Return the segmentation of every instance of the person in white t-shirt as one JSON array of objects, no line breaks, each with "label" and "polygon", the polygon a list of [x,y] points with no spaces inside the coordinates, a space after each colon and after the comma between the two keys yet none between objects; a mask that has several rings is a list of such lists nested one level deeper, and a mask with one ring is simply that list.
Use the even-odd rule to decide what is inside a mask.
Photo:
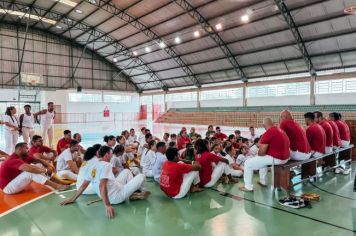
[{"label": "person in white t-shirt", "polygon": [[145,134],[146,127],[142,127],[141,130],[141,132],[138,137],[138,140],[137,140],[140,144],[141,145],[145,143],[145,138],[146,132]]},{"label": "person in white t-shirt", "polygon": [[244,171],[244,165],[245,161],[249,158],[248,152],[249,154],[249,147],[246,145],[242,145],[239,150],[239,154],[236,160],[236,162],[240,170]]},{"label": "person in white t-shirt", "polygon": [[144,150],[144,154],[142,159],[141,157],[141,159],[140,166],[141,164],[143,174],[147,177],[153,177],[153,166],[156,160],[156,142],[155,140],[151,140],[148,144],[148,148]]},{"label": "person in white t-shirt", "polygon": [[155,181],[159,183],[160,183],[160,177],[162,169],[163,163],[168,160],[165,154],[167,147],[165,143],[163,142],[158,142],[156,146],[157,151],[156,154],[156,160],[153,166],[153,176]]},{"label": "person in white t-shirt", "polygon": [[5,114],[3,117],[3,121],[5,125],[5,145],[6,143],[5,149],[5,153],[11,154],[15,151],[15,146],[17,143],[19,135],[19,126],[18,121],[16,116],[16,108],[12,106],[8,107],[7,108]]},{"label": "person in white t-shirt", "polygon": [[256,137],[257,138],[258,137],[255,132],[255,129],[252,125],[249,129],[250,132],[248,140],[250,143],[253,143]]},{"label": "person in white t-shirt", "polygon": [[125,164],[123,160],[123,156],[125,152],[125,147],[122,145],[118,145],[114,148],[113,153],[113,157],[112,157],[110,162],[115,170],[116,170],[114,174],[116,178],[117,177],[119,173],[125,169],[124,164]]},{"label": "person in white t-shirt", "polygon": [[[112,170],[112,166],[110,163],[113,153],[111,147],[104,146],[99,149],[99,161],[94,166],[91,172],[86,177],[83,183],[77,192],[73,197],[62,202],[59,204],[64,205],[74,203],[79,196],[80,196],[90,183],[92,184],[97,195],[102,199],[105,206],[105,212],[109,218],[113,218],[115,215],[115,211],[112,205],[122,203],[128,199],[133,200],[140,200],[145,199],[149,196],[150,192],[143,192],[145,181],[145,177],[142,173],[130,180],[129,177],[130,170],[125,170],[120,173],[118,177],[115,178]],[[142,192],[135,192],[139,190]]]},{"label": "person in white t-shirt", "polygon": [[53,102],[49,102],[48,104],[48,108],[38,112],[33,115],[35,115],[35,119],[38,120],[38,116],[40,115],[40,121],[42,133],[42,137],[45,142],[46,142],[48,136],[48,144],[52,149],[53,134],[54,130],[53,129],[53,125],[56,113],[54,109],[54,104]]},{"label": "person in white t-shirt", "polygon": [[248,156],[257,156],[258,154],[259,146],[259,142],[260,138],[255,138],[255,139],[252,145],[250,146]]},{"label": "person in white t-shirt", "polygon": [[35,119],[34,114],[31,113],[31,106],[29,105],[24,105],[25,113],[20,116],[19,121],[20,119],[20,124],[19,126],[22,132],[22,134],[24,142],[28,143],[29,144],[34,134],[34,129]]},{"label": "person in white t-shirt", "polygon": [[[79,170],[79,172],[77,178],[76,186],[77,190],[78,190],[83,183],[85,179],[86,176],[91,173],[92,169],[99,160],[97,156],[98,152],[98,150],[101,146],[94,145],[93,147],[89,147],[86,151],[84,155],[84,160]],[[92,184],[88,184],[90,185],[84,190],[83,194],[88,195],[95,194],[95,192]]]},{"label": "person in white t-shirt", "polygon": [[81,166],[79,151],[79,145],[78,141],[74,140],[73,139],[70,143],[70,147],[66,149],[58,156],[57,161],[56,167],[58,176],[63,179],[76,180],[77,180],[77,176],[79,172],[79,170],[78,166]]},{"label": "person in white t-shirt", "polygon": [[138,142],[138,138],[136,134],[135,135],[135,131],[132,127],[130,130],[130,134],[128,140],[129,144],[134,144],[132,143]]},{"label": "person in white t-shirt", "polygon": [[236,158],[236,151],[232,145],[228,145],[225,149],[225,151],[227,154],[227,155],[223,157],[229,161],[229,167],[230,171],[229,174],[234,177],[240,177],[243,175],[243,171],[242,170],[236,163],[235,156]]}]

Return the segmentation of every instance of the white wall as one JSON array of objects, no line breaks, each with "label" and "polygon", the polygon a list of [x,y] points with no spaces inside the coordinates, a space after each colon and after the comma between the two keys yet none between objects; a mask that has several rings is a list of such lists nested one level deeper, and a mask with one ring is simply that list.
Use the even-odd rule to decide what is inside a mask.
[{"label": "white wall", "polygon": [[167,109],[176,108],[194,108],[198,107],[197,102],[198,101],[184,101],[180,102],[167,102]]},{"label": "white wall", "polygon": [[2,89],[0,90],[1,92],[0,101],[17,101],[18,99],[18,91],[14,89]]},{"label": "white wall", "polygon": [[299,95],[295,96],[290,96],[270,97],[250,98],[247,99],[247,106],[261,106],[286,105],[309,105],[310,103],[310,97],[309,95],[297,96]]},{"label": "white wall", "polygon": [[345,93],[343,94],[321,94],[315,95],[315,101],[316,105],[329,105],[334,104],[332,105],[343,104],[356,104],[356,93]]}]

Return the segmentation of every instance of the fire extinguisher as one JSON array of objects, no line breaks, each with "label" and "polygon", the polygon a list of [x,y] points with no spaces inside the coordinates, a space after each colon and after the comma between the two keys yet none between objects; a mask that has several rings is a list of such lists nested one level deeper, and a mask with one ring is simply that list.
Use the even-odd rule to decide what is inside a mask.
[{"label": "fire extinguisher", "polygon": [[103,115],[105,117],[109,117],[110,115],[110,111],[108,107],[107,106],[104,108]]}]

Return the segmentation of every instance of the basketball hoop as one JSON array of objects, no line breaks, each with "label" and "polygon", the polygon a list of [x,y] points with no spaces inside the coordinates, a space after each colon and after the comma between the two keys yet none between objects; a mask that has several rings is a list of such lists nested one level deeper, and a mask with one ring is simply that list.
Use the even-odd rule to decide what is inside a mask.
[{"label": "basketball hoop", "polygon": [[344,11],[345,14],[356,14],[356,6],[352,6],[345,8]]}]

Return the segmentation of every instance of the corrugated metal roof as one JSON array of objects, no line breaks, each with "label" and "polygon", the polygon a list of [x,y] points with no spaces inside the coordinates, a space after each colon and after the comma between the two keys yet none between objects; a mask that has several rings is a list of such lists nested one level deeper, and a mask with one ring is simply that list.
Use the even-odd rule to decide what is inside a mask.
[{"label": "corrugated metal roof", "polygon": [[[93,28],[96,32],[88,42],[89,34],[76,24],[69,30],[62,23],[63,29],[59,29],[46,23],[42,24],[32,20],[30,26],[51,32],[76,41],[103,56],[109,61],[116,60],[114,64],[128,75],[132,75],[132,81],[144,89],[156,89],[163,85],[170,87],[192,85],[192,78],[198,80],[200,84],[241,79],[226,55],[234,55],[239,67],[247,77],[252,78],[292,73],[306,73],[308,69],[291,31],[272,0],[246,0],[240,1],[218,0],[190,0],[191,10],[187,11],[174,1],[162,0],[111,1],[103,0],[73,0],[79,4],[74,8],[53,0],[20,0],[13,3],[9,0],[5,0],[4,6],[9,9],[15,4],[22,4],[22,6],[35,6],[47,11],[43,16],[51,19],[54,13],[66,19],[85,24],[88,31]],[[343,11],[345,7],[356,3],[350,0],[286,0],[285,2],[297,27],[316,70],[323,70],[355,66],[356,56],[353,51],[356,47],[356,15],[345,15]],[[19,17],[8,15],[0,17],[7,22],[17,22]],[[191,16],[194,10],[204,19],[199,21]],[[249,23],[241,22],[241,16],[249,13]],[[162,49],[158,44],[163,41],[168,48]],[[204,21],[209,23],[211,28],[203,28]],[[222,29],[216,30],[217,23],[222,24]],[[181,40],[180,44],[175,42],[177,35]],[[124,48],[120,51],[115,51],[118,45]],[[26,24],[26,19],[21,19],[20,24]],[[199,31],[199,37],[194,36],[194,31]],[[145,47],[150,47],[151,52],[145,52]],[[155,79],[150,77],[150,73],[156,74]],[[221,41],[213,38],[219,36]],[[82,10],[81,14],[74,9]],[[227,54],[226,49],[232,52]],[[157,78],[162,81],[157,83]]]}]

